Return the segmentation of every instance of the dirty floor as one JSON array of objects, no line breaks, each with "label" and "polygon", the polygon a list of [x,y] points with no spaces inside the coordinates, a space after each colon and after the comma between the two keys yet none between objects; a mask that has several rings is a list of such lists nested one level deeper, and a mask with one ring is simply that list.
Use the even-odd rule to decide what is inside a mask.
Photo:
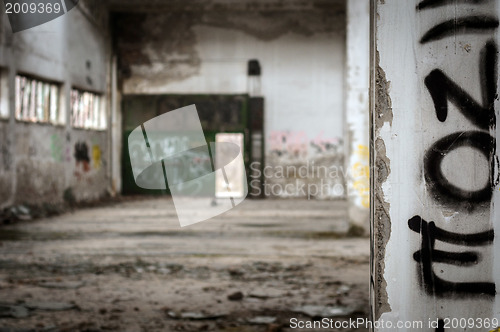
[{"label": "dirty floor", "polygon": [[[309,322],[328,317],[336,321],[368,316],[369,242],[368,238],[351,238],[342,236],[346,231],[346,203],[340,201],[247,200],[235,209],[209,221],[183,228],[179,226],[172,201],[168,197],[127,201],[103,207],[82,209],[56,217],[0,226],[0,331],[85,331],[89,332],[108,331],[260,331],[265,332],[292,331],[290,320]],[[328,329],[328,331],[348,331],[353,329],[348,329]],[[305,331],[325,331],[320,329],[299,329]]]}]

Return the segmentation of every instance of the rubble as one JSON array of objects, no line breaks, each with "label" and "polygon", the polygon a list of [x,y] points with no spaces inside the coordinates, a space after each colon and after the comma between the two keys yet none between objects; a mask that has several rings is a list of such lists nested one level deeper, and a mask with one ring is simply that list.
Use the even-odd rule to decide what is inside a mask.
[{"label": "rubble", "polygon": [[59,282],[42,282],[38,283],[38,286],[45,288],[54,289],[77,289],[82,287],[86,284],[85,283],[80,281],[63,281]]},{"label": "rubble", "polygon": [[275,318],[277,317],[265,316],[257,316],[250,319],[248,319],[248,323],[258,325],[267,325],[275,323],[277,319]]},{"label": "rubble", "polygon": [[[3,237],[10,237],[0,245],[0,287],[3,299],[9,299],[0,310],[0,328],[12,327],[14,332],[27,328],[40,332],[51,326],[52,332],[162,331],[261,332],[288,332],[287,324],[292,316],[312,320],[320,316],[366,317],[369,311],[367,289],[369,244],[367,239],[323,240],[310,241],[298,236],[289,239],[268,234],[266,229],[244,226],[253,221],[231,218],[231,228],[222,232],[216,223],[201,223],[198,229],[183,229],[182,234],[171,220],[166,222],[173,226],[165,226],[164,216],[169,207],[163,198],[125,204],[115,207],[79,210],[67,215],[30,222],[3,226]],[[315,220],[314,226],[298,224],[296,232],[309,232],[312,226],[327,230],[332,220]],[[270,218],[273,224],[288,225],[288,218]],[[255,237],[248,237],[248,228],[259,236],[259,246],[255,247]],[[153,215],[148,222],[142,223],[145,210]],[[250,204],[245,213],[250,214],[255,210]],[[263,223],[263,218],[256,218],[254,222]],[[330,208],[330,202],[323,208]]]},{"label": "rubble", "polygon": [[243,299],[244,295],[242,292],[238,291],[238,292],[233,293],[227,296],[228,300],[233,301],[239,301]]},{"label": "rubble", "polygon": [[304,314],[310,317],[332,318],[341,317],[347,317],[355,313],[356,310],[346,307],[339,307],[316,305],[303,305],[305,306],[295,307],[292,311],[294,312]]},{"label": "rubble", "polygon": [[74,309],[76,308],[75,304],[70,303],[58,302],[28,302],[23,305],[26,307],[33,310],[52,311],[64,311]]},{"label": "rubble", "polygon": [[177,313],[174,311],[168,311],[167,314],[170,317],[174,319],[196,320],[214,320],[227,316],[227,314],[222,313],[214,314],[202,312],[185,312]]},{"label": "rubble", "polygon": [[346,285],[342,285],[337,289],[336,294],[339,295],[345,295],[349,293],[350,289],[350,287]]},{"label": "rubble", "polygon": [[253,290],[249,293],[250,298],[251,297],[262,299],[275,298],[283,297],[285,294],[284,292],[271,288],[258,288]]},{"label": "rubble", "polygon": [[0,304],[0,318],[6,317],[15,318],[25,318],[29,316],[29,312],[27,308],[23,306],[19,305]]}]

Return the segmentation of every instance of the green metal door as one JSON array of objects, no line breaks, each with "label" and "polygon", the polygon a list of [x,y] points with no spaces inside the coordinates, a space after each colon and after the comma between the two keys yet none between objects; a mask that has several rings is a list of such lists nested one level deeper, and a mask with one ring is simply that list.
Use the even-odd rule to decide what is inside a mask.
[{"label": "green metal door", "polygon": [[128,136],[133,130],[145,122],[167,112],[186,106],[196,104],[198,113],[207,142],[214,142],[216,133],[242,133],[244,137],[244,159],[248,177],[251,157],[248,106],[248,95],[125,95],[122,102],[123,122],[123,142],[122,165],[123,195],[141,194],[156,195],[169,194],[168,190],[148,190],[138,187],[135,182],[132,171],[129,153]]}]

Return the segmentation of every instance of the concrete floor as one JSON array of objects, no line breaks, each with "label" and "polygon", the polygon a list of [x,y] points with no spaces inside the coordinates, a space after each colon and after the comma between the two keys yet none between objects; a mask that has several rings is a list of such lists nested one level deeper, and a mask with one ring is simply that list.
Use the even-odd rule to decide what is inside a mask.
[{"label": "concrete floor", "polygon": [[246,200],[235,209],[211,220],[180,229],[172,201],[167,198],[130,200],[104,207],[83,209],[53,218],[0,226],[0,331],[107,331],[291,331],[290,318],[296,318],[305,322],[328,316],[336,320],[366,316],[368,312],[369,242],[368,238],[348,238],[341,236],[346,230],[346,203],[341,201]]}]

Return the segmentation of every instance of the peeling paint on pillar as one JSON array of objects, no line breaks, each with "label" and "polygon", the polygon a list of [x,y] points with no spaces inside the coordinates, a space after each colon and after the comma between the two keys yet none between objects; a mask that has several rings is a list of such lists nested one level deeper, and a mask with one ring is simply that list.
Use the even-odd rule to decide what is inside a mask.
[{"label": "peeling paint on pillar", "polygon": [[379,65],[379,55],[377,51],[376,55],[375,74],[375,87],[371,88],[375,90],[375,110],[372,114],[372,130],[374,130],[374,138],[372,138],[372,161],[376,166],[372,168],[371,179],[373,186],[371,202],[373,228],[372,235],[372,276],[371,280],[372,294],[372,300],[377,301],[372,306],[374,317],[378,319],[381,313],[389,311],[390,307],[388,303],[386,290],[387,284],[383,274],[385,267],[385,247],[390,237],[391,221],[389,213],[390,207],[390,203],[386,201],[382,187],[386,181],[390,173],[390,161],[387,155],[385,143],[380,131],[386,123],[392,125],[393,115],[391,101],[389,93],[389,83],[386,78],[385,72]]},{"label": "peeling paint on pillar", "polygon": [[[495,143],[498,139],[498,53],[499,3],[495,1],[425,1],[374,0],[372,10],[373,63],[372,94],[372,167],[372,306],[373,318],[393,322],[422,321],[422,328],[404,330],[447,331],[482,331],[495,329],[500,323],[491,319],[500,319],[500,298],[496,292],[500,279],[499,240],[495,241],[494,233],[498,226],[500,194],[498,187],[498,154]],[[454,327],[451,321],[455,319],[475,319],[472,325]],[[489,318],[490,326],[479,326],[477,318]]]}]

